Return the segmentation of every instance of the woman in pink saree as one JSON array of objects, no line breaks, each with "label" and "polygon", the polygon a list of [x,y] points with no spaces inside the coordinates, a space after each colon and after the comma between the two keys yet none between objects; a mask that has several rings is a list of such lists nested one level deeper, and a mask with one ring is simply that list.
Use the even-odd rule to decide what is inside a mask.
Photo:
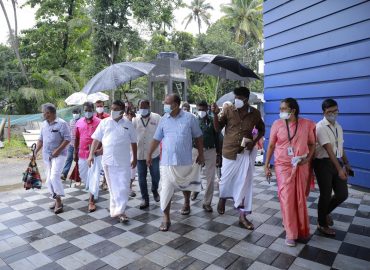
[{"label": "woman in pink saree", "polygon": [[295,246],[296,239],[305,239],[309,237],[309,221],[306,200],[310,190],[310,186],[313,181],[313,173],[311,163],[314,154],[315,144],[315,123],[310,120],[299,117],[299,106],[296,100],[292,98],[287,98],[282,101],[280,105],[280,119],[274,122],[271,128],[269,143],[266,156],[265,173],[267,178],[271,178],[270,160],[274,152],[274,162],[278,188],[278,193],[283,221],[284,226],[286,233],[286,238],[285,243],[289,246]]}]

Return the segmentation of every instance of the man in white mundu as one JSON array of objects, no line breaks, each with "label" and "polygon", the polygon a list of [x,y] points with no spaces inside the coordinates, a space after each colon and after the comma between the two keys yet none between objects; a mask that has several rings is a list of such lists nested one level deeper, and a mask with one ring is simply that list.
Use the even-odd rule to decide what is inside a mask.
[{"label": "man in white mundu", "polygon": [[[150,150],[147,157],[147,166],[153,166],[152,155],[162,141],[162,153],[160,171],[161,176],[160,185],[160,198],[161,210],[164,212],[163,221],[159,229],[167,232],[171,224],[170,219],[170,211],[171,199],[176,189],[183,191],[185,201],[181,213],[183,215],[190,215],[190,195],[191,191],[200,192],[200,165],[204,165],[203,143],[202,132],[195,116],[180,109],[181,97],[176,94],[171,94],[166,96],[164,103],[164,109],[165,115],[161,118],[153,139]],[[194,138],[198,154],[195,165],[192,161],[192,141]]]},{"label": "man in white mundu", "polygon": [[[93,141],[88,161],[90,167],[94,157],[94,153],[101,141],[103,148],[102,164],[110,193],[110,213],[111,217],[118,217],[120,222],[127,222],[128,218],[125,213],[125,209],[129,198],[131,169],[136,167],[137,159],[137,140],[136,131],[131,122],[123,117],[125,105],[122,101],[117,100],[112,103],[111,110],[111,116],[101,121],[98,127],[91,137],[95,140]],[[131,162],[130,153],[130,148],[131,146],[133,156]]]},{"label": "man in white mundu", "polygon": [[[254,230],[253,224],[246,218],[246,214],[251,213],[252,207],[252,185],[254,170],[254,165],[257,153],[256,144],[263,135],[266,130],[259,111],[248,104],[250,91],[245,87],[239,87],[234,89],[235,99],[234,107],[227,107],[219,117],[219,109],[216,104],[212,104],[212,110],[215,114],[214,121],[214,126],[217,131],[221,131],[225,126],[225,135],[223,141],[222,155],[223,155],[221,180],[219,184],[219,202],[217,208],[219,214],[224,214],[226,199],[230,198],[234,200],[234,207],[239,209],[239,225],[247,229]],[[258,135],[255,139],[252,134],[254,127],[258,130]]]}]

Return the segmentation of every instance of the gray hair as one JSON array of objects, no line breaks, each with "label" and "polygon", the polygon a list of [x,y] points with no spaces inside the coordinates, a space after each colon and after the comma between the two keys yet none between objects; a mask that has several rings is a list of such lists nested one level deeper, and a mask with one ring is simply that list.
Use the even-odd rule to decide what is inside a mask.
[{"label": "gray hair", "polygon": [[56,108],[54,104],[50,103],[46,103],[42,105],[42,111],[47,111],[51,113],[56,114]]}]

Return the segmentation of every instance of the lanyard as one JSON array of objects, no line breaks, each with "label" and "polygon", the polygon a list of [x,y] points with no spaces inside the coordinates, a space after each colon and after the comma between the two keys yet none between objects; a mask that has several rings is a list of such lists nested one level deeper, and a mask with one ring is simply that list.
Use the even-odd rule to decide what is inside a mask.
[{"label": "lanyard", "polygon": [[297,120],[294,134],[291,138],[288,122],[288,120],[286,120],[286,125],[288,134],[288,138],[290,145],[292,140],[295,136],[296,136],[298,127],[298,117]]},{"label": "lanyard", "polygon": [[144,127],[146,128],[148,126],[150,119],[150,117],[149,117],[145,125],[143,118],[141,118],[141,121]]},{"label": "lanyard", "polygon": [[335,134],[334,131],[330,126],[328,126],[331,131],[333,134],[335,138],[335,140],[337,151],[338,151],[339,144],[338,141],[338,132],[337,128],[335,128],[336,132]]}]

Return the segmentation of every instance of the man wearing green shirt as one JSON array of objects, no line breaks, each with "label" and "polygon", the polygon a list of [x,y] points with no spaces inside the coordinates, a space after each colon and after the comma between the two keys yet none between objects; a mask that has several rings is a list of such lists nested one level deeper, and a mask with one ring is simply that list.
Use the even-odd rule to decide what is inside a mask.
[{"label": "man wearing green shirt", "polygon": [[[220,155],[219,146],[219,137],[214,128],[213,122],[213,118],[208,114],[208,105],[206,101],[202,101],[197,104],[198,116],[199,125],[201,129],[203,134],[204,150],[205,166],[201,169],[201,179],[202,183],[206,181],[206,185],[205,192],[203,202],[203,209],[208,212],[212,212],[213,210],[211,206],[212,199],[213,197],[217,155]],[[194,200],[196,199],[199,193],[193,191],[191,199]]]}]

